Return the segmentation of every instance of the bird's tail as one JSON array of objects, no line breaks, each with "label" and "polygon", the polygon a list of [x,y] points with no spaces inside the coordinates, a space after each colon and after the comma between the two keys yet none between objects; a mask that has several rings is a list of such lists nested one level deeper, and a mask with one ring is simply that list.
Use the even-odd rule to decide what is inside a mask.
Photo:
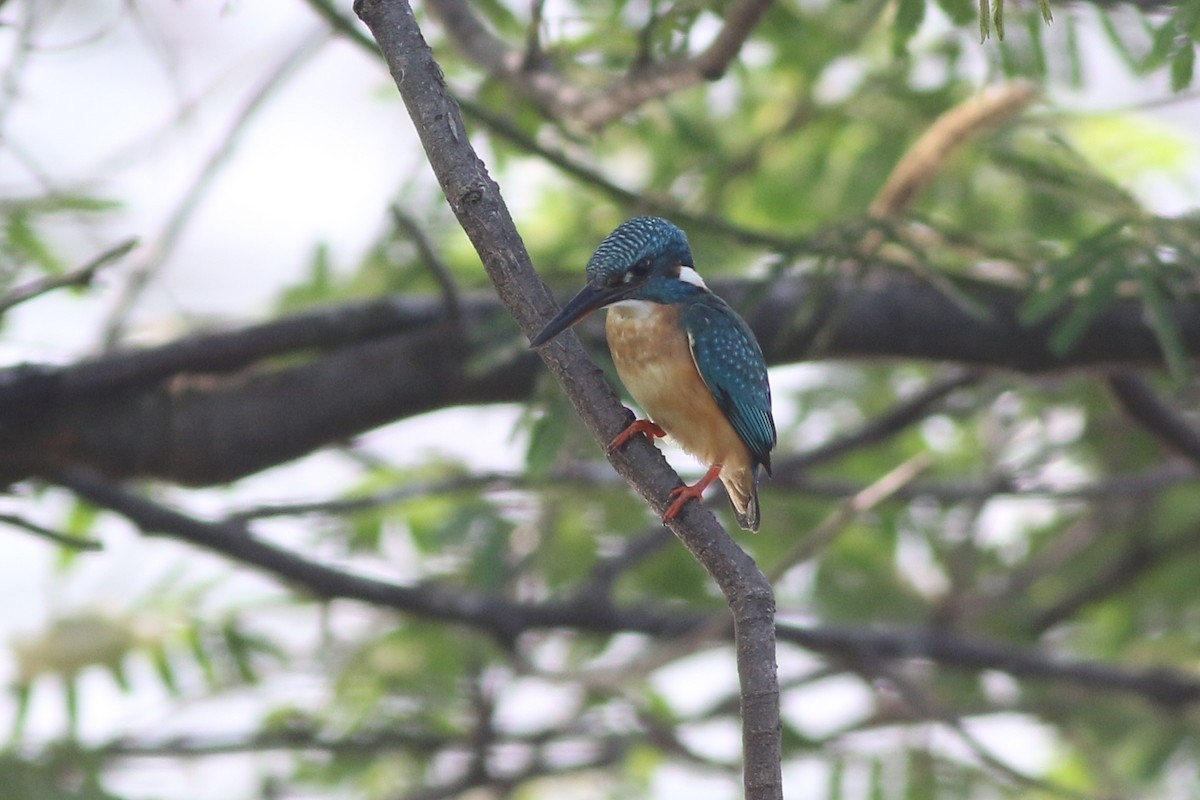
[{"label": "bird's tail", "polygon": [[757,485],[757,468],[744,468],[735,470],[723,470],[720,476],[731,502],[738,523],[743,529],[754,532],[759,529],[760,519]]}]

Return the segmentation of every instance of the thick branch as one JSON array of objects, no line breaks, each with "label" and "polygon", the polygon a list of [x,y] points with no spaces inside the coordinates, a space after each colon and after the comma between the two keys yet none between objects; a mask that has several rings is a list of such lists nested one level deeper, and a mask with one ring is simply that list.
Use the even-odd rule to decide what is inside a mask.
[{"label": "thick branch", "polygon": [[[305,312],[284,319],[231,332],[199,334],[156,348],[118,352],[64,367],[25,365],[0,371],[0,476],[12,482],[42,470],[47,464],[88,466],[112,477],[152,476],[197,486],[225,482],[280,463],[395,420],[458,404],[523,401],[532,395],[538,364],[496,298],[461,297],[461,329],[487,332],[487,336],[463,342],[441,299],[394,297]],[[758,288],[748,281],[713,281],[714,288],[746,313],[772,365],[816,358],[858,359],[884,357],[956,362],[972,367],[999,367],[1035,373],[1086,367],[1116,371],[1162,364],[1159,346],[1136,301],[1118,302],[1101,313],[1071,352],[1055,355],[1048,342],[1059,316],[1027,328],[1018,321],[1019,293],[980,283],[964,288],[988,313],[982,320],[916,277],[879,270],[863,286],[847,279],[827,286],[801,276],[775,280],[750,307],[746,299]],[[1200,306],[1180,302],[1173,310],[1186,348],[1200,356]],[[823,299],[822,324],[796,320],[797,310],[815,294]],[[596,391],[600,378],[585,367],[563,378]],[[517,284],[516,295],[551,308],[541,289]],[[604,350],[598,326],[583,326],[581,333],[597,353]],[[272,357],[310,353],[308,362],[272,367]],[[624,415],[616,410],[599,436],[608,435],[622,424]],[[526,311],[527,332],[543,318]],[[520,242],[487,246],[501,254]]]},{"label": "thick branch", "polygon": [[1133,671],[1102,663],[1048,654],[1003,643],[930,629],[809,627],[780,624],[779,638],[813,650],[864,659],[926,658],[936,662],[971,669],[1002,671],[1018,678],[1064,681],[1081,689],[1098,689],[1133,693],[1169,709],[1177,709],[1200,701],[1200,681],[1193,676],[1165,668]]}]

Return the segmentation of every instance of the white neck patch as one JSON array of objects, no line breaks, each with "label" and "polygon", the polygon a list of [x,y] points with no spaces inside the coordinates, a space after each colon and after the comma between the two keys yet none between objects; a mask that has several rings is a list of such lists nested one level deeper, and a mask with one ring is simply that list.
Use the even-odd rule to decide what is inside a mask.
[{"label": "white neck patch", "polygon": [[618,315],[642,318],[654,313],[657,304],[647,301],[632,299],[626,299],[611,304],[609,308],[617,311]]},{"label": "white neck patch", "polygon": [[685,282],[698,287],[706,289],[708,288],[703,279],[694,268],[687,266],[681,266],[679,279]]}]

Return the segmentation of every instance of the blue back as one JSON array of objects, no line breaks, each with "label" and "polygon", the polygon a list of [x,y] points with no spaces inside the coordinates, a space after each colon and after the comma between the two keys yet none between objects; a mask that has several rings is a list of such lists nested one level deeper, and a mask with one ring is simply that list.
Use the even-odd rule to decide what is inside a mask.
[{"label": "blue back", "polygon": [[777,437],[771,409],[771,396],[764,356],[752,332],[742,318],[723,300],[710,292],[701,290],[701,294],[687,302],[681,314],[681,322],[687,333],[698,370],[717,403],[753,456],[771,474],[770,454],[776,443]]}]

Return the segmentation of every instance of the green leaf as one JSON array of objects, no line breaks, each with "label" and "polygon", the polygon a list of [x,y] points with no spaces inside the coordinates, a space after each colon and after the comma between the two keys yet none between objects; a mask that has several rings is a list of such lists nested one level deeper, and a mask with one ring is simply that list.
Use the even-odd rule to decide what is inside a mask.
[{"label": "green leaf", "polygon": [[179,697],[181,692],[171,659],[166,647],[160,643],[150,648],[149,653],[155,671],[170,695],[174,697]]},{"label": "green leaf", "polygon": [[1059,356],[1064,356],[1072,349],[1095,319],[1114,299],[1117,285],[1128,275],[1119,262],[1120,255],[1114,255],[1114,261],[1107,261],[1096,265],[1089,279],[1089,285],[1085,292],[1072,304],[1066,317],[1055,329],[1049,341],[1052,352]]},{"label": "green leaf", "polygon": [[565,409],[561,403],[551,403],[545,412],[531,424],[529,442],[526,453],[526,469],[533,478],[542,478],[546,476],[553,465],[569,430],[569,420]]},{"label": "green leaf", "polygon": [[1171,78],[1172,91],[1179,92],[1189,87],[1192,83],[1195,63],[1195,46],[1190,42],[1186,42],[1180,49],[1172,60],[1170,72]]},{"label": "green leaf", "polygon": [[[1169,298],[1155,275],[1139,270],[1138,279],[1149,323],[1154,330],[1157,337],[1170,373],[1175,380],[1183,384],[1191,374],[1190,359],[1182,339],[1177,320],[1171,312]],[[1166,269],[1160,262],[1159,267]]]},{"label": "green leaf", "polygon": [[241,682],[248,684],[258,683],[258,675],[251,658],[252,644],[251,639],[244,635],[237,622],[231,620],[222,626],[221,633],[227,652]]},{"label": "green leaf", "polygon": [[74,739],[79,730],[79,698],[78,675],[63,678],[63,688],[67,719],[68,735]]},{"label": "green leaf", "polygon": [[827,800],[841,800],[845,795],[844,785],[846,768],[845,759],[836,755],[831,756],[829,766],[829,775],[826,794]]},{"label": "green leaf", "polygon": [[209,646],[201,626],[194,623],[188,630],[184,638],[195,661],[204,676],[207,685],[211,688],[216,688],[218,683],[215,665],[209,651]]},{"label": "green leaf", "polygon": [[110,674],[118,686],[123,692],[128,693],[132,690],[132,686],[129,680],[125,667],[125,661],[122,659],[118,659],[107,664],[106,666]]},{"label": "green leaf", "polygon": [[935,763],[929,751],[918,749],[911,749],[908,753],[906,776],[907,780],[904,789],[904,800],[933,800],[938,796]]},{"label": "green leaf", "polygon": [[19,210],[10,214],[5,231],[5,238],[15,260],[31,262],[49,274],[61,274],[65,269],[65,265],[53,252],[33,226],[31,216],[26,210]]},{"label": "green leaf", "polygon": [[1084,71],[1078,29],[1074,18],[1068,16],[1066,27],[1066,47],[1068,58],[1068,81],[1070,86],[1078,91],[1084,84]]},{"label": "green leaf", "polygon": [[[63,533],[74,538],[83,539],[90,538],[98,513],[98,508],[82,500],[76,499],[72,502],[66,521],[63,525]],[[56,566],[64,571],[78,563],[80,556],[86,551],[80,548],[64,545],[59,547],[56,560]]]},{"label": "green leaf", "polygon": [[346,544],[351,552],[379,552],[382,543],[385,517],[381,509],[373,509],[354,514],[350,521]]},{"label": "green leaf", "polygon": [[895,56],[900,57],[906,53],[908,44],[917,31],[924,20],[926,5],[926,0],[899,0],[893,28],[893,52]]},{"label": "green leaf", "polygon": [[1026,20],[1029,39],[1029,45],[1034,75],[1039,80],[1044,79],[1048,73],[1048,64],[1043,39],[1043,24],[1031,15],[1026,15]]},{"label": "green leaf", "polygon": [[1020,309],[1018,316],[1023,324],[1030,325],[1038,323],[1062,305],[1076,290],[1077,284],[1091,272],[1094,266],[1083,259],[1074,259],[1051,266],[1052,273],[1049,285],[1040,285],[1027,299]]},{"label": "green leaf", "polygon": [[1176,30],[1173,18],[1167,21],[1154,31],[1151,49],[1138,66],[1139,71],[1146,72],[1157,69],[1167,62],[1176,41]]},{"label": "green leaf", "polygon": [[499,590],[510,580],[514,572],[510,565],[511,557],[511,534],[515,526],[492,512],[475,519],[473,533],[477,540],[473,544],[469,569],[467,575],[470,585],[483,590]]},{"label": "green leaf", "polygon": [[992,20],[995,31],[999,40],[1003,41],[1005,36],[1004,4],[1005,0],[994,0]]},{"label": "green leaf", "polygon": [[870,762],[870,768],[868,786],[868,797],[872,800],[885,800],[889,795],[889,789],[896,788],[891,786],[891,782],[885,775],[884,765],[881,759],[876,758]]},{"label": "green leaf", "polygon": [[938,5],[956,26],[964,26],[971,22],[974,18],[976,11],[975,5],[969,0],[937,0]]},{"label": "green leaf", "polygon": [[280,310],[295,310],[329,301],[331,295],[335,294],[337,288],[335,284],[335,273],[329,246],[323,242],[315,246],[309,260],[306,277],[303,281],[284,290],[279,301]]},{"label": "green leaf", "polygon": [[986,41],[990,37],[991,31],[991,13],[989,0],[979,0],[979,13],[980,39],[981,43]]},{"label": "green leaf", "polygon": [[11,738],[15,740],[19,739],[24,731],[29,711],[33,688],[33,684],[29,682],[18,682],[13,685],[12,691],[15,696],[16,705],[11,732]]}]

